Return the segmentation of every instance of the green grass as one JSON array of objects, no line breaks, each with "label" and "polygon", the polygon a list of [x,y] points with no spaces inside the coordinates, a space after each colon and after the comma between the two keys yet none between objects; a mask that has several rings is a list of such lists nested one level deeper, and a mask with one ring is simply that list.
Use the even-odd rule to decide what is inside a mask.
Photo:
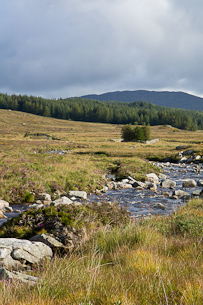
[{"label": "green grass", "polygon": [[[32,270],[31,274],[38,276],[40,280],[35,286],[31,286],[15,282],[12,284],[0,282],[0,304],[17,304],[41,304],[53,305],[78,304],[111,305],[120,304],[125,305],[154,304],[182,304],[187,305],[203,303],[203,252],[202,235],[199,230],[194,230],[196,222],[203,212],[203,201],[191,201],[172,216],[154,218],[150,220],[112,226],[102,226],[95,231],[88,241],[73,253],[63,258],[55,257],[51,262],[46,262]],[[182,230],[174,230],[177,226],[179,217],[185,214],[195,225],[189,225],[186,220]]]}]

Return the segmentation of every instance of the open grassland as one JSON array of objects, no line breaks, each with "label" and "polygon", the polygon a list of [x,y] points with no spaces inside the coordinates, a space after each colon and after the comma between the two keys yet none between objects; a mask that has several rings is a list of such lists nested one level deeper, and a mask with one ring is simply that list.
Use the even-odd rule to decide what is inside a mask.
[{"label": "open grassland", "polygon": [[[41,278],[35,286],[13,282],[0,281],[0,304],[5,305],[99,305],[116,305],[163,304],[190,305],[203,304],[203,201],[191,201],[172,216],[164,217],[158,217],[134,223],[133,221],[124,225],[112,227],[108,225],[95,228],[95,235],[77,251],[66,257],[55,257],[51,262],[45,262],[30,273]],[[161,140],[152,145],[129,142],[111,142],[110,139],[117,139],[121,137],[121,125],[86,123],[60,120],[7,110],[0,110],[0,198],[15,202],[25,199],[27,192],[38,192],[47,191],[52,193],[60,189],[62,193],[70,189],[86,190],[92,192],[97,188],[101,188],[105,182],[104,175],[111,171],[119,169],[120,176],[130,175],[143,180],[146,173],[158,171],[145,159],[150,158],[160,159],[177,155],[176,145],[185,145],[188,149],[193,148],[197,154],[203,154],[203,131],[190,132],[164,126],[151,127],[152,138],[157,138]],[[47,153],[52,150],[67,150],[66,155],[58,155]],[[46,134],[59,140],[52,140],[44,135]]]},{"label": "open grassland", "polygon": [[203,227],[203,200],[191,202],[169,217],[157,217],[151,219],[114,227],[109,226],[101,227],[90,240],[74,253],[64,258],[56,257],[51,262],[46,262],[31,271],[32,275],[38,276],[40,280],[34,287],[26,284],[4,282],[0,283],[0,304],[5,305],[15,304],[44,305],[80,305],[136,305],[140,304],[153,305],[161,304],[192,305],[203,304],[203,245],[202,241]]},{"label": "open grassland", "polygon": [[[145,173],[158,171],[146,159],[161,159],[178,154],[175,146],[182,145],[186,145],[186,147],[195,149],[196,153],[203,154],[203,131],[190,132],[164,126],[156,126],[151,128],[152,137],[161,139],[153,145],[149,145],[133,142],[113,142],[108,140],[121,138],[121,126],[117,125],[68,121],[38,116],[30,114],[6,110],[0,110],[0,198],[16,203],[28,197],[27,194],[33,191],[37,193],[46,191],[52,193],[58,190],[64,192],[77,189],[92,192],[96,189],[101,189],[105,182],[105,175],[110,171],[114,171],[119,169],[118,176],[122,178],[130,175],[139,180],[144,180]],[[65,155],[47,153],[53,150],[67,150]]]}]

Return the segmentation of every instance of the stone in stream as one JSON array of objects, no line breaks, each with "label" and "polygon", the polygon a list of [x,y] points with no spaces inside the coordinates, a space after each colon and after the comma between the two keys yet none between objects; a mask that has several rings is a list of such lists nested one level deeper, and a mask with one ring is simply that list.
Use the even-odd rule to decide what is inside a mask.
[{"label": "stone in stream", "polygon": [[161,173],[159,173],[159,179],[166,180],[167,178],[167,176],[165,174]]},{"label": "stone in stream", "polygon": [[0,210],[4,209],[5,207],[9,207],[9,203],[5,201],[0,199]]},{"label": "stone in stream", "polygon": [[162,188],[172,188],[172,189],[176,186],[176,182],[169,179],[166,179],[162,181],[161,184]]},{"label": "stone in stream", "polygon": [[146,180],[150,182],[152,182],[158,184],[159,180],[158,176],[156,174],[152,173],[148,174],[146,174],[146,178],[147,176]]},{"label": "stone in stream", "polygon": [[192,192],[192,197],[200,197],[201,191],[202,190],[196,190]]},{"label": "stone in stream", "polygon": [[0,219],[5,219],[8,218],[4,215],[2,210],[0,210]]},{"label": "stone in stream", "polygon": [[197,182],[197,186],[202,187],[203,187],[203,180],[198,180]]},{"label": "stone in stream", "polygon": [[145,188],[148,186],[144,183],[139,181],[137,181],[135,180],[133,184],[131,185],[136,188],[138,187]]},{"label": "stone in stream", "polygon": [[158,203],[153,207],[156,208],[165,210],[166,208],[166,206],[161,203]]},{"label": "stone in stream", "polygon": [[177,196],[177,198],[182,198],[180,197],[188,198],[186,197],[190,198],[190,194],[182,190],[176,190],[173,192],[173,196]]},{"label": "stone in stream", "polygon": [[192,179],[184,181],[183,182],[183,187],[185,188],[196,187],[196,181]]}]

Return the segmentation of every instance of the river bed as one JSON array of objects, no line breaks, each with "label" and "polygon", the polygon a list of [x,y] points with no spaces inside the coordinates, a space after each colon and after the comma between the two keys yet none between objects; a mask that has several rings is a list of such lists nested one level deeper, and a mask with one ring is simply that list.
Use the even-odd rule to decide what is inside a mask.
[{"label": "river bed", "polygon": [[[161,187],[160,182],[157,186],[157,191],[155,192],[145,189],[137,189],[137,188],[117,190],[110,190],[105,193],[101,196],[93,195],[89,195],[88,198],[89,202],[94,201],[99,202],[104,201],[116,202],[125,207],[131,212],[133,217],[137,218],[142,217],[148,217],[152,215],[169,215],[175,211],[181,206],[185,204],[184,200],[178,199],[172,199],[170,195],[168,198],[164,192],[168,192],[171,196],[173,190]],[[175,189],[180,189],[192,194],[193,191],[198,190],[202,191],[202,187],[184,188],[182,187],[183,181],[187,180],[192,179],[196,181],[203,179],[203,164],[188,164],[190,165],[182,164],[160,163],[152,163],[156,166],[162,168],[163,172],[167,177],[167,179],[170,179],[176,182],[176,186]],[[19,213],[5,213],[6,219],[0,219],[0,227],[8,219],[19,215]],[[30,207],[26,205],[12,205],[13,209],[17,209],[21,211],[21,212],[26,210]]]},{"label": "river bed", "polygon": [[[172,213],[177,210],[177,208],[185,204],[184,200],[178,199],[171,199],[162,193],[167,192],[172,195],[172,189],[162,188],[159,183],[157,186],[157,193],[146,189],[142,190],[135,189],[137,188],[117,190],[119,191],[111,190],[107,191],[103,196],[99,196],[93,195],[88,198],[92,201],[98,201],[105,200],[113,202],[113,201],[117,202],[121,205],[126,207],[131,212],[133,217],[145,217],[153,215],[168,215]],[[203,179],[203,171],[202,164],[196,165],[198,164],[184,165],[180,164],[162,163],[157,163],[153,164],[162,168],[165,175],[167,175],[167,179],[170,179],[176,182],[176,187],[173,189],[180,189],[192,194],[193,191],[198,190],[202,190],[202,187],[186,188],[182,188],[183,181],[187,180],[192,179],[196,181]]]}]

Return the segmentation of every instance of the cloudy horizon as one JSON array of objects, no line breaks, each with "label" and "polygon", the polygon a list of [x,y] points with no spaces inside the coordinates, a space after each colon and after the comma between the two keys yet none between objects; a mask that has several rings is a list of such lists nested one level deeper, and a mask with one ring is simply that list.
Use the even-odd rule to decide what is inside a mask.
[{"label": "cloudy horizon", "polygon": [[151,0],[102,0],[98,1],[88,0],[42,0],[17,0],[1,0],[0,8],[0,93],[23,94],[53,98],[77,96],[127,90],[172,91],[182,91],[195,95],[203,97],[203,71],[201,62],[203,46],[203,3],[197,0],[192,3],[187,0]]}]

